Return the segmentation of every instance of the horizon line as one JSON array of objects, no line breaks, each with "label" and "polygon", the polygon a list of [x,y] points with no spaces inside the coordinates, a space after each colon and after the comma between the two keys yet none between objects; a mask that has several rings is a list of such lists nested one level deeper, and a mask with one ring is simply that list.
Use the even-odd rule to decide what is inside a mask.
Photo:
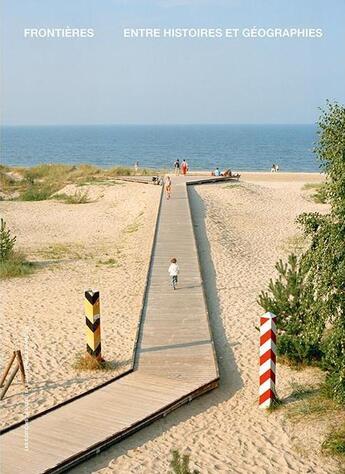
[{"label": "horizon line", "polygon": [[153,123],[53,123],[43,124],[39,123],[35,124],[25,124],[20,123],[16,124],[6,123],[1,123],[0,126],[3,127],[67,127],[80,126],[78,127],[86,126],[84,127],[91,126],[197,126],[211,126],[234,125],[304,125],[317,125],[316,122],[251,122],[192,122],[185,123],[181,122],[161,123],[157,123],[151,122]]}]

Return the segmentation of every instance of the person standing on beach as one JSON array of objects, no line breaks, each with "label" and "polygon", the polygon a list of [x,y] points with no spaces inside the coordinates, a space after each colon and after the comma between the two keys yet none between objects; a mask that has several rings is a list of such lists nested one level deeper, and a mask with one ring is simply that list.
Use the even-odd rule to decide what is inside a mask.
[{"label": "person standing on beach", "polygon": [[180,162],[178,158],[177,158],[175,162],[174,163],[175,175],[179,175],[180,173]]},{"label": "person standing on beach", "polygon": [[165,181],[165,185],[166,197],[168,201],[171,197],[172,184],[170,176],[167,176]]},{"label": "person standing on beach", "polygon": [[171,261],[168,271],[168,272],[170,276],[172,286],[174,290],[176,290],[176,286],[178,281],[179,267],[177,263],[177,259],[176,258],[172,258]]},{"label": "person standing on beach", "polygon": [[135,161],[134,165],[135,173],[137,173],[139,166],[139,161]]},{"label": "person standing on beach", "polygon": [[185,159],[182,161],[181,168],[182,174],[185,176],[188,170],[188,165]]}]

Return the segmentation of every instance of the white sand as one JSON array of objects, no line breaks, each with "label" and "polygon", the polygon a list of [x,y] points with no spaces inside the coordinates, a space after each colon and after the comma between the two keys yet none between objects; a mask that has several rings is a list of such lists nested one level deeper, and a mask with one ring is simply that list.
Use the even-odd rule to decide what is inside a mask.
[{"label": "white sand", "polygon": [[[1,202],[2,214],[17,238],[17,247],[43,267],[31,276],[1,281],[1,308],[1,368],[5,365],[13,349],[20,348],[29,362],[28,378],[29,382],[29,412],[25,412],[23,392],[18,376],[2,402],[1,419],[3,425],[11,424],[82,392],[130,368],[133,348],[140,312],[159,198],[159,188],[142,184],[124,183],[111,186],[95,186],[79,188],[88,191],[93,203],[72,205],[54,201],[32,202]],[[85,353],[85,318],[83,312],[84,289],[99,289],[101,298],[102,353],[106,360],[112,362],[113,370],[102,372],[79,372],[72,368],[77,352]],[[70,186],[63,191],[74,193],[74,187]],[[109,259],[114,259],[115,264],[109,263]]]},{"label": "white sand", "polygon": [[[76,473],[100,472],[105,473],[164,473],[169,471],[170,449],[177,449],[191,454],[192,466],[204,473],[331,473],[336,472],[335,462],[320,456],[320,444],[327,428],[324,423],[305,421],[295,424],[285,418],[286,409],[269,414],[258,410],[258,333],[255,327],[262,312],[256,301],[258,295],[274,274],[274,265],[277,259],[291,250],[297,239],[296,215],[304,211],[327,212],[327,206],[315,204],[308,198],[310,192],[302,191],[304,182],[321,181],[318,175],[244,174],[241,185],[200,185],[192,192],[194,213],[197,217],[198,230],[206,273],[207,290],[210,300],[211,317],[221,372],[221,388],[180,409],[75,469]],[[310,369],[299,372],[278,365],[277,391],[283,399],[292,393],[292,383],[316,384],[320,377],[320,372]],[[203,204],[207,208],[205,221]]]}]

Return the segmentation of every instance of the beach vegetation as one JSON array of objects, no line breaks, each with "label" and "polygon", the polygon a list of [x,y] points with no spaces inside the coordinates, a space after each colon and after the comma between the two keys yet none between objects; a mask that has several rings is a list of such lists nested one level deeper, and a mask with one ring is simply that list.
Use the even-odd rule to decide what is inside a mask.
[{"label": "beach vegetation", "polygon": [[1,199],[11,199],[29,201],[39,201],[46,200],[69,184],[73,184],[77,186],[94,185],[108,185],[123,184],[116,181],[123,176],[151,176],[159,174],[164,174],[164,170],[159,170],[147,168],[139,169],[136,174],[134,168],[119,166],[107,169],[103,169],[92,165],[86,164],[71,165],[63,164],[42,164],[28,168],[20,168],[0,167],[0,183]]},{"label": "beach vegetation", "polygon": [[71,246],[70,244],[58,243],[54,243],[45,248],[41,249],[36,252],[41,258],[53,260],[61,260],[67,258],[71,259],[78,260],[83,258],[84,250],[81,245],[75,245]]},{"label": "beach vegetation", "polygon": [[108,362],[103,360],[104,359],[99,360],[87,353],[81,354],[83,353],[77,353],[73,365],[73,369],[80,371],[107,371],[115,369],[112,364]]},{"label": "beach vegetation", "polygon": [[164,174],[164,170],[160,170],[148,168],[141,168],[136,172],[134,168],[119,166],[115,167],[113,167],[108,170],[107,173],[108,176],[135,176],[133,175],[140,176],[154,176],[158,174]]},{"label": "beach vegetation", "polygon": [[43,201],[49,199],[54,191],[55,191],[53,187],[49,185],[45,184],[40,184],[42,183],[36,184],[31,184],[19,194],[18,200],[23,201]]},{"label": "beach vegetation", "polygon": [[320,359],[321,353],[319,347],[323,332],[324,326],[324,322],[319,320],[316,326],[313,318],[314,314],[309,311],[311,300],[307,283],[307,268],[300,264],[299,258],[292,253],[288,258],[287,264],[280,260],[276,263],[276,269],[278,273],[278,279],[269,281],[268,291],[263,291],[259,296],[258,302],[264,309],[277,315],[277,349],[278,355],[286,356],[293,365],[309,362]]},{"label": "beach vegetation", "polygon": [[4,171],[0,170],[0,190],[3,192],[9,191],[15,183],[15,180]]},{"label": "beach vegetation", "polygon": [[319,419],[330,414],[334,416],[338,411],[340,414],[340,409],[339,405],[327,396],[327,392],[323,386],[315,388],[301,386],[296,390],[295,388],[288,398],[294,402],[289,405],[287,413],[287,418],[292,419],[295,421],[302,421],[306,417]]},{"label": "beach vegetation", "polygon": [[329,214],[323,215],[319,213],[305,213],[299,216],[297,220],[309,242],[309,246],[300,257],[290,255],[287,263],[279,262],[276,267],[278,271],[278,279],[270,281],[268,290],[261,293],[258,300],[260,305],[267,311],[271,311],[277,315],[278,341],[278,353],[286,355],[292,362],[313,363],[316,359],[326,372],[326,383],[333,399],[345,405],[345,237],[345,107],[335,103],[328,103],[326,109],[322,111],[319,121],[319,139],[315,152],[327,177],[325,186],[331,209]]},{"label": "beach vegetation", "polygon": [[18,252],[15,252],[14,248],[16,240],[16,236],[12,236],[10,229],[8,229],[5,221],[1,217],[0,230],[0,278],[5,279],[13,277],[18,277],[25,276],[33,272],[35,266],[30,262],[28,262],[22,254]]},{"label": "beach vegetation", "polygon": [[302,400],[309,397],[314,395],[318,390],[319,392],[319,388],[314,386],[305,386],[295,382],[293,382],[289,385],[291,385],[292,391],[289,396],[289,399],[291,399],[294,401]]},{"label": "beach vegetation", "polygon": [[189,454],[185,454],[181,455],[178,450],[173,450],[172,453],[172,459],[170,462],[170,466],[172,469],[171,474],[199,474],[200,471],[196,470],[191,470],[189,466],[190,462],[190,456]]},{"label": "beach vegetation", "polygon": [[76,190],[73,194],[60,193],[53,196],[53,198],[63,202],[67,204],[84,204],[89,203],[92,201],[90,199],[87,191]]},{"label": "beach vegetation", "polygon": [[25,257],[20,253],[14,252],[9,259],[4,261],[0,261],[0,279],[5,279],[17,277],[23,277],[29,275],[35,271],[36,267],[32,262],[27,261]]},{"label": "beach vegetation", "polygon": [[322,449],[326,454],[330,454],[344,458],[345,458],[345,423],[341,428],[336,430],[329,433],[326,438],[322,445]]},{"label": "beach vegetation", "polygon": [[3,218],[1,218],[0,225],[0,261],[4,261],[8,260],[13,252],[14,247],[16,240],[16,236],[12,236],[10,229],[7,228],[7,225]]},{"label": "beach vegetation", "polygon": [[309,191],[311,190],[315,191],[311,196],[312,199],[315,203],[324,204],[328,202],[327,188],[327,184],[325,183],[308,183],[303,186],[303,190]]},{"label": "beach vegetation", "polygon": [[[293,363],[311,364],[316,363],[325,371],[325,390],[328,398],[344,408],[345,402],[345,226],[345,107],[337,103],[328,102],[319,119],[319,137],[315,152],[327,177],[324,188],[331,211],[326,215],[318,213],[304,213],[298,217],[297,221],[309,243],[307,249],[298,257],[290,254],[287,263],[277,262],[278,278],[270,281],[268,291],[263,291],[258,298],[259,304],[267,311],[271,311],[277,315],[277,343],[278,353],[283,355]],[[314,408],[307,407],[305,411],[319,412],[327,403],[324,396],[314,403]]]},{"label": "beach vegetation", "polygon": [[233,182],[224,186],[223,185],[223,189],[240,189],[252,194],[256,193],[255,187],[246,183],[245,184],[243,183]]},{"label": "beach vegetation", "polygon": [[131,168],[127,167],[117,166],[119,167],[111,167],[113,168],[109,169],[108,174],[111,176],[130,176],[135,174],[135,170]]}]

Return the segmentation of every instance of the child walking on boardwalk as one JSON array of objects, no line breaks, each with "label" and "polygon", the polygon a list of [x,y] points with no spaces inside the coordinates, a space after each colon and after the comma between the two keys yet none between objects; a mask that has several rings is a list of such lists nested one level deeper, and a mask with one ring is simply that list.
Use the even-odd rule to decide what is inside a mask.
[{"label": "child walking on boardwalk", "polygon": [[171,279],[171,283],[174,290],[176,289],[176,285],[178,280],[179,268],[178,263],[177,265],[177,260],[176,258],[172,258],[171,261],[168,271],[169,274]]},{"label": "child walking on boardwalk", "polygon": [[166,196],[168,200],[171,198],[172,183],[171,180],[170,176],[167,176],[165,182],[165,186]]}]

